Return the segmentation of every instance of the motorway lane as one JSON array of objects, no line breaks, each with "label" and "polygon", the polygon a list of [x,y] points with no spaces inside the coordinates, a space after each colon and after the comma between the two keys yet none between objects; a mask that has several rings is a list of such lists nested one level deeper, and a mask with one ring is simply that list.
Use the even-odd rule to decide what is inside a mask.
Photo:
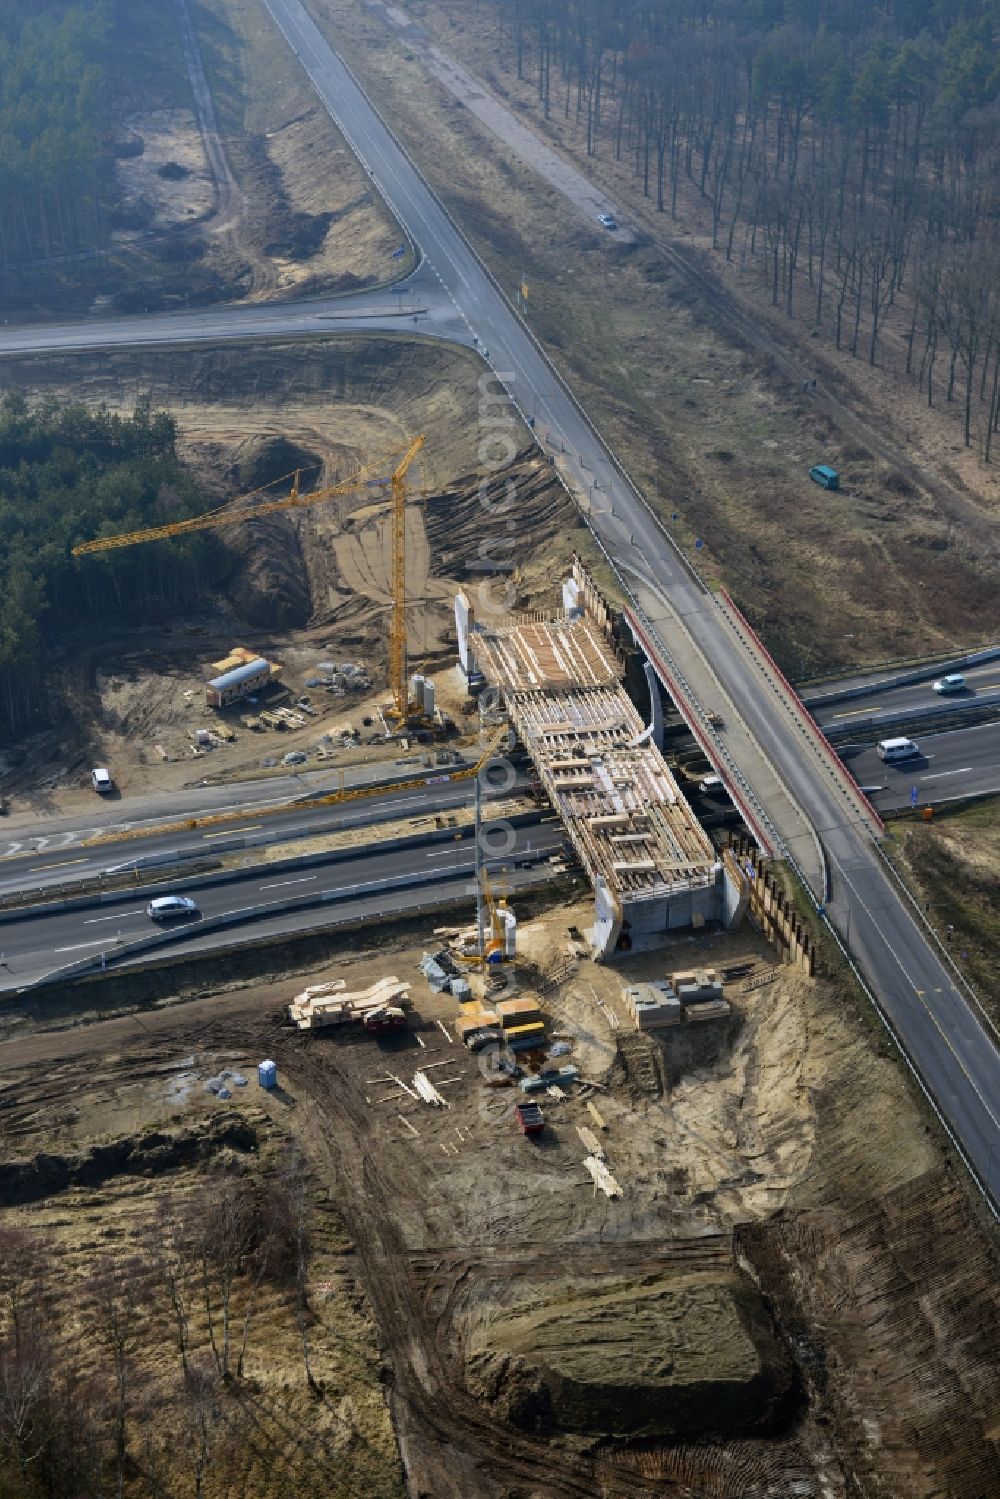
[{"label": "motorway lane", "polygon": [[[416,873],[427,878],[408,888],[411,905],[422,901],[426,882],[474,880],[475,862],[474,835],[470,826],[460,839],[416,842],[407,847],[380,851],[376,845],[355,856],[289,870],[259,869],[252,876],[190,889],[204,920],[251,908],[247,928],[253,938],[276,932],[291,932],[325,924],[315,903],[320,896],[331,895],[331,910],[340,911],[333,894],[346,898],[360,886]],[[225,932],[198,937],[198,919],[159,929],[146,914],[147,898],[126,892],[115,900],[77,910],[33,915],[0,923],[0,944],[5,962],[0,972],[0,989],[17,988],[55,970],[104,951],[112,962],[127,954],[127,945],[163,930],[191,932],[182,948],[209,947],[225,939]],[[540,812],[537,824],[516,828],[514,847],[507,861],[514,866],[545,859],[562,848],[562,828],[555,820],[542,821]],[[354,897],[363,903],[365,915],[379,914],[386,892],[361,893]],[[504,861],[490,859],[491,872],[497,880]],[[182,879],[175,883],[176,893],[187,893]],[[289,901],[298,903],[299,909],[285,910]]]},{"label": "motorway lane", "polygon": [[931,681],[950,672],[960,672],[964,675],[971,676],[992,672],[1000,678],[1000,646],[991,648],[999,653],[993,660],[965,666],[963,656],[955,656],[950,663],[944,662],[932,666],[902,665],[849,675],[820,683],[804,684],[798,688],[803,698],[811,708],[827,700],[831,703],[838,701],[844,692],[865,688],[865,695],[883,690],[890,691],[900,678],[909,676],[919,671],[923,680],[909,685],[929,691]]},{"label": "motorway lane", "polygon": [[846,725],[854,718],[870,718],[882,713],[910,711],[916,715],[925,711],[947,707],[956,712],[974,709],[979,699],[1000,694],[1000,660],[962,671],[968,687],[965,691],[948,695],[934,693],[930,680],[893,687],[889,681],[873,693],[856,699],[844,700],[831,684],[830,696],[835,700],[825,704],[819,696],[806,695],[804,699],[818,722],[824,725]]},{"label": "motorway lane", "polygon": [[992,723],[936,734],[921,733],[916,739],[922,754],[910,761],[887,764],[880,760],[874,747],[866,747],[859,753],[852,753],[850,746],[837,746],[841,756],[847,749],[846,764],[880,811],[892,811],[911,805],[911,787],[918,787],[918,805],[1000,792],[1000,724]]},{"label": "motorway lane", "polygon": [[[407,815],[412,802],[430,811],[464,804],[472,797],[469,781],[449,784],[436,779],[462,768],[464,762],[430,772],[435,781],[422,801],[420,788],[408,793],[388,782],[361,802],[333,808],[313,807],[311,798],[337,789],[337,780],[328,772],[307,791],[299,784],[293,797],[286,793],[294,778],[200,789],[185,795],[184,804],[157,797],[158,812],[135,820],[107,819],[102,823],[76,818],[32,826],[43,829],[10,840],[0,847],[0,892],[75,881],[130,862],[173,851],[186,855],[218,852],[251,833],[262,833],[257,842],[274,842],[280,837],[296,836]],[[167,833],[148,831],[161,825],[178,824],[190,817],[238,810],[246,806],[246,814],[220,827],[189,830],[175,826]],[[364,767],[344,778],[346,786],[376,784],[387,777],[387,766]],[[90,849],[82,846],[90,837],[146,828],[143,837],[112,838]],[[397,780],[410,779],[419,766],[392,770]],[[261,807],[284,806],[284,811],[268,815],[260,823]]]},{"label": "motorway lane", "polygon": [[982,1181],[986,1182],[1000,1156],[1000,1057],[993,1038],[956,987],[943,955],[936,951],[880,862],[880,857],[847,809],[828,766],[803,744],[751,662],[737,649],[722,619],[688,573],[639,495],[625,484],[596,435],[439,204],[399,150],[350,74],[297,0],[263,0],[308,71],[319,94],[379,188],[414,237],[522,411],[535,413],[536,435],[559,459],[566,475],[590,495],[589,522],[621,571],[647,573],[683,616],[740,715],[781,768],[787,784],[819,832],[833,881],[827,914],[860,956],[863,970]]}]

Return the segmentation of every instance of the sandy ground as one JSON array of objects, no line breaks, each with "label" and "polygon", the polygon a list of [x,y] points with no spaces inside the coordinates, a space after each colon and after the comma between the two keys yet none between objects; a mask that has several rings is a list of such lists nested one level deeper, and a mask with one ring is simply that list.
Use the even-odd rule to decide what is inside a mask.
[{"label": "sandy ground", "polygon": [[[153,211],[149,228],[155,231],[173,228],[204,217],[212,211],[215,199],[215,185],[208,164],[197,120],[191,111],[179,109],[163,109],[126,118],[124,125],[130,136],[143,141],[143,153],[117,162],[117,173],[126,206],[144,203]],[[115,233],[116,242],[127,243],[136,236],[136,231],[120,230]]]},{"label": "sandy ground", "polygon": [[[206,1108],[260,1111],[296,1139],[343,1213],[392,1375],[394,1420],[414,1489],[441,1496],[499,1496],[518,1480],[537,1496],[704,1493],[724,1499],[765,1491],[826,1499],[852,1492],[848,1469],[890,1494],[968,1496],[982,1469],[992,1398],[968,1373],[995,1358],[996,1308],[985,1242],[967,1220],[962,1255],[943,1258],[935,1246],[956,1208],[956,1190],[895,1066],[872,1045],[870,1022],[830,977],[811,983],[782,968],[752,934],[683,936],[662,953],[632,956],[613,971],[570,958],[574,929],[586,924],[589,901],[523,924],[515,981],[522,996],[539,995],[550,1029],[593,1083],[609,1165],[624,1191],[620,1202],[595,1194],[583,1170],[578,1127],[597,1127],[584,1101],[543,1097],[547,1130],[536,1147],[513,1125],[511,1091],[489,1087],[478,1063],[449,1039],[458,1008],[450,996],[434,996],[415,967],[421,949],[409,942],[356,952],[306,974],[248,987],[230,984],[187,1003],[60,1032],[8,1039],[0,1081],[0,1133],[8,1159],[44,1147],[78,1151],[90,1141],[204,1117]],[[469,1393],[463,1354],[507,1307],[557,1299],[571,1263],[577,1296],[659,1278],[676,1288],[720,1286],[748,1260],[774,1298],[806,1398],[768,1437],[621,1448],[511,1430]],[[304,983],[338,975],[354,988],[390,972],[411,981],[414,1012],[407,1037],[376,1041],[347,1034],[300,1038],[280,1027],[281,1008]],[[766,982],[730,984],[731,1020],[642,1039],[628,1031],[620,984],[699,963],[741,963]],[[253,1086],[226,1104],[206,1104],[203,1081],[222,1066],[248,1073],[264,1053],[278,1060],[280,1091],[267,1098]],[[895,1256],[906,1256],[910,1203],[920,1203],[926,1251],[903,1282],[888,1273]],[[398,1086],[419,1066],[439,1083],[450,1107],[430,1110]],[[602,1375],[602,1319],[587,1316],[586,1365],[596,1379],[621,1368],[616,1346]],[[696,1316],[685,1323],[685,1361],[711,1357],[693,1329],[713,1325]],[[878,1418],[870,1381],[892,1381],[893,1410]],[[652,1062],[652,1087],[634,1067],[637,1043]],[[917,1387],[910,1362],[917,1346],[928,1377]],[[817,1282],[814,1253],[819,1245],[831,1268]],[[952,1394],[952,1366],[966,1393],[959,1403]]]},{"label": "sandy ground", "polygon": [[[186,784],[196,779],[255,773],[293,750],[335,767],[385,757],[386,750],[367,742],[380,731],[377,708],[387,701],[391,542],[387,508],[367,492],[332,499],[296,516],[225,532],[234,570],[224,597],[206,599],[202,610],[153,623],[87,631],[53,653],[54,678],[71,708],[58,733],[37,735],[3,784],[15,810],[67,810],[92,803],[88,768],[95,763],[112,766],[124,796]],[[475,564],[484,535],[477,474],[478,366],[469,355],[411,341],[342,339],[319,345],[22,362],[11,374],[27,390],[127,408],[143,394],[177,414],[180,451],[203,483],[207,509],[258,483],[302,462],[304,488],[338,482],[379,455],[398,452],[418,429],[428,439],[412,470],[414,497],[407,514],[407,612],[410,665],[434,675],[440,705],[467,736],[478,723],[463,713],[470,703],[455,670],[454,593],[464,584],[478,585]],[[588,550],[588,539],[569,504],[539,460],[526,430],[515,471],[518,527],[512,536],[517,595],[521,607],[558,607],[558,582],[575,549]],[[305,694],[313,711],[299,729],[254,732],[245,725],[255,705],[236,705],[219,715],[205,706],[204,683],[233,646],[244,646],[279,664],[289,704]],[[327,662],[361,667],[369,688],[332,695],[309,684]],[[194,759],[191,745],[196,733],[222,719],[236,737]],[[361,736],[361,746],[344,751],[324,738],[349,726]],[[274,468],[268,445],[295,455]]]}]

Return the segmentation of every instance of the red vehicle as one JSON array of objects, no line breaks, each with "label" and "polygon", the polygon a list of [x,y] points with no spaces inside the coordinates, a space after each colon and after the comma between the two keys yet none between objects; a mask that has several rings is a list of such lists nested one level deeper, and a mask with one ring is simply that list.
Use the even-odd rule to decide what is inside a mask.
[{"label": "red vehicle", "polygon": [[398,1007],[390,1006],[369,1011],[365,1016],[363,1022],[364,1029],[369,1032],[378,1033],[402,1029],[406,1023],[406,1017],[404,1011]]},{"label": "red vehicle", "polygon": [[519,1126],[524,1136],[531,1136],[538,1135],[544,1129],[544,1116],[541,1108],[536,1102],[523,1102],[516,1105],[515,1110]]}]

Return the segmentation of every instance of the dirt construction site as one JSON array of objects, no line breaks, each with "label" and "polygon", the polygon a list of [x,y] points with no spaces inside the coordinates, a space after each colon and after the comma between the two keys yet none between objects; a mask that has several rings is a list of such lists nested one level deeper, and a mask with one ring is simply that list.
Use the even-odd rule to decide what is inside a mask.
[{"label": "dirt construction site", "polygon": [[[183,984],[132,980],[130,1012],[101,1018],[99,996],[86,1024],[11,1014],[0,1083],[2,1229],[60,1246],[59,1301],[76,1295],[88,1251],[130,1255],[151,1279],[152,1315],[134,1345],[148,1372],[141,1399],[173,1408],[156,1266],[148,1266],[149,1226],[230,1180],[282,1182],[291,1158],[306,1189],[311,1244],[294,1289],[270,1282],[255,1305],[242,1359],[249,1393],[221,1401],[207,1435],[208,1493],[235,1493],[231,1453],[254,1431],[239,1474],[252,1492],[280,1492],[264,1470],[276,1458],[299,1492],[485,1496],[852,1496],[859,1493],[988,1495],[995,1491],[996,1389],[989,1372],[999,1330],[994,1257],[962,1183],[843,977],[828,962],[815,980],[784,964],[756,932],[680,934],[666,948],[598,968],[580,955],[589,905],[569,903],[521,923],[517,957],[489,987],[474,973],[472,1004],[514,996],[544,1017],[545,1047],[518,1056],[523,1078],[553,1075],[536,1092],[546,1120],[540,1136],[522,1135],[514,1106],[527,1095],[487,1051],[476,1055],[459,1043],[460,1002],[432,988],[417,963],[440,943],[427,918],[333,943],[321,965],[268,949],[259,979],[239,981],[222,958],[202,960]],[[299,1032],[288,1023],[288,1003],[309,985],[341,983],[353,993],[391,976],[409,995],[405,1030],[375,1037],[354,1026]],[[705,966],[726,977],[727,1018],[639,1034],[624,997],[628,987]],[[277,1088],[258,1086],[257,1064],[274,1059]],[[189,1339],[207,1336],[192,1312]]]},{"label": "dirt construction site", "polygon": [[[15,810],[87,805],[90,764],[111,764],[124,794],[162,790],[202,780],[265,774],[287,753],[304,753],[309,764],[336,767],[387,755],[377,744],[377,706],[386,700],[391,543],[388,506],[364,491],[326,502],[298,516],[269,518],[221,532],[227,576],[208,580],[203,604],[155,621],[136,618],[120,632],[82,629],[51,653],[53,691],[66,705],[57,727],[3,753],[9,770],[3,786]],[[575,549],[593,555],[587,532],[524,429],[516,463],[481,495],[476,456],[479,365],[467,354],[389,338],[256,347],[11,361],[4,378],[38,396],[50,394],[128,410],[144,395],[179,419],[179,449],[203,488],[207,507],[256,491],[286,494],[298,469],[304,490],[338,483],[363,466],[398,453],[415,431],[427,438],[410,478],[415,497],[408,507],[406,542],[409,653],[412,668],[439,673],[439,702],[464,728],[459,711],[469,701],[455,671],[453,595],[465,583],[478,587],[483,510],[514,479],[517,528],[502,538],[503,559],[525,609],[552,592]],[[287,705],[305,697],[308,707],[279,735],[248,730],[245,702],[220,715],[206,708],[204,685],[233,646],[248,646],[279,666]],[[358,669],[349,690],[326,692],[330,662]],[[228,737],[197,755],[197,730],[215,730],[221,720]]]}]

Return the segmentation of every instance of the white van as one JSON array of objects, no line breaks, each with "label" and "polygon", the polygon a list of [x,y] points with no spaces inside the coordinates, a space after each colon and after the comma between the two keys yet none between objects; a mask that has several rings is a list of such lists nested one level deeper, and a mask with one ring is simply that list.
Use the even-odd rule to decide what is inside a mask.
[{"label": "white van", "polygon": [[911,759],[920,755],[919,745],[914,741],[904,736],[880,741],[877,746],[877,754],[883,761],[890,762]]}]

